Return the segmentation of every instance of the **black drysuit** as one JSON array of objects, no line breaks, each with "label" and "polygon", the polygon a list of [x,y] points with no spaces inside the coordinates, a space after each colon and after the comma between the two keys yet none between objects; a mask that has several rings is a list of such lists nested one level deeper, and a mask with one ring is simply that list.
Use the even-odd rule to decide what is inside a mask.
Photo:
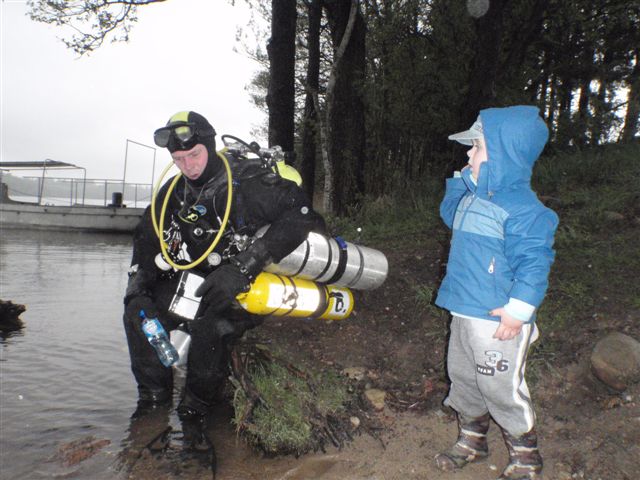
[{"label": "black drysuit", "polygon": [[[227,152],[226,156],[232,169],[233,189],[232,209],[224,235],[214,251],[222,256],[222,266],[242,248],[234,239],[251,237],[263,226],[270,225],[269,230],[253,246],[260,244],[259,269],[270,261],[278,262],[303,242],[311,230],[324,231],[324,221],[313,209],[306,195],[295,183],[281,178],[258,160],[237,157]],[[221,312],[212,305],[201,304],[195,319],[188,322],[191,340],[187,364],[186,390],[206,406],[215,398],[226,376],[231,344],[247,330],[261,323],[264,318],[247,313],[235,303]],[[226,208],[227,196],[227,178],[225,169],[221,168],[215,176],[203,186],[193,185],[182,177],[172,192],[166,209],[163,234],[175,260],[179,251],[185,247],[191,261],[199,258],[208,248],[217,233]],[[159,313],[158,318],[168,333],[185,320],[167,310],[176,289],[181,274],[172,269],[164,271],[157,267],[155,259],[160,253],[159,241],[153,228],[149,207],[135,230],[132,263],[132,271],[124,303],[141,296],[151,298]],[[163,366],[142,332],[140,319],[127,309],[124,317],[133,373],[136,379],[141,397],[168,398],[173,386],[172,369]],[[162,203],[172,180],[168,180],[162,188],[156,198],[156,215],[159,220]],[[220,266],[212,267],[206,260],[193,269],[203,277]]]}]

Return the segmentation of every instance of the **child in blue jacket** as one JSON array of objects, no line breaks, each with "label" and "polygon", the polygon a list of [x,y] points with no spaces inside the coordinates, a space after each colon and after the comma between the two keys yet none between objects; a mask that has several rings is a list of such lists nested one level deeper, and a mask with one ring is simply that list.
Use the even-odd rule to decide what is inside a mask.
[{"label": "child in blue jacket", "polygon": [[447,181],[445,195],[440,207],[441,218],[453,230],[446,275],[438,292],[436,304],[452,313],[451,333],[448,350],[448,373],[452,384],[444,403],[458,413],[459,435],[453,448],[436,456],[436,465],[446,472],[488,456],[487,435],[490,417],[500,426],[509,452],[509,463],[499,479],[538,479],[543,467],[534,427],[535,415],[524,375],[528,348],[539,335],[534,316],[546,293],[549,271],[554,258],[553,239],[558,223],[558,216],[540,202],[530,186],[532,169],[548,138],[548,130],[536,107],[529,106],[483,109],[470,130],[452,135],[448,138],[470,146],[468,165]]}]

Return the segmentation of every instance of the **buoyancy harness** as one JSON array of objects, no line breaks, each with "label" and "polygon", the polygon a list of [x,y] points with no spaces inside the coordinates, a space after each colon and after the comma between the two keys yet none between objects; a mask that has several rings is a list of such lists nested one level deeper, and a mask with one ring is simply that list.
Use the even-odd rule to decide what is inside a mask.
[{"label": "buoyancy harness", "polygon": [[[216,153],[225,167],[226,175],[219,175],[203,186],[201,192],[206,197],[213,197],[218,190],[226,183],[227,189],[227,197],[224,215],[222,219],[218,219],[220,226],[215,237],[208,248],[195,261],[184,264],[179,264],[172,259],[168,249],[168,245],[164,239],[166,210],[169,200],[181,177],[181,173],[177,174],[167,189],[162,203],[159,220],[155,211],[157,196],[164,178],[169,170],[173,165],[172,161],[162,173],[153,192],[151,204],[151,214],[154,230],[160,242],[162,260],[176,270],[188,270],[196,267],[209,257],[221,240],[227,227],[233,204],[234,187],[238,186],[240,182],[261,176],[264,183],[274,184],[284,179],[296,183],[299,187],[302,182],[301,177],[295,168],[286,164],[284,154],[279,146],[268,149],[261,149],[257,143],[253,142],[249,144],[238,138],[230,135],[223,135],[224,148]],[[242,212],[243,199],[239,195],[236,200],[237,211]],[[241,214],[234,222],[239,226],[243,226],[244,220]],[[253,153],[256,157],[249,157],[248,153]]]}]

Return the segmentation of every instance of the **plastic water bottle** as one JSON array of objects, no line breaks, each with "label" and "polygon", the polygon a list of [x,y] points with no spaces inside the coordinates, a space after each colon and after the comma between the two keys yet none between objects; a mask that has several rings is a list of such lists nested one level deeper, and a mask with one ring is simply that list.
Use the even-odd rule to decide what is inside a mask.
[{"label": "plastic water bottle", "polygon": [[143,310],[141,310],[139,315],[142,320],[142,329],[146,336],[149,342],[154,348],[160,360],[165,367],[169,367],[178,361],[179,356],[176,350],[172,344],[165,330],[157,318],[147,318]]}]

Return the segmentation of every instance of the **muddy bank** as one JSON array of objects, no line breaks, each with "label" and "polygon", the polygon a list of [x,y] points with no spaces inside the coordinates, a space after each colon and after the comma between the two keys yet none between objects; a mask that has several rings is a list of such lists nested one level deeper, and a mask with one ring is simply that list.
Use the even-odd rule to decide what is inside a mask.
[{"label": "muddy bank", "polygon": [[[282,478],[320,478],[387,479],[428,478],[495,479],[506,465],[507,455],[497,426],[493,425],[489,437],[492,453],[489,460],[453,475],[442,473],[433,467],[432,456],[455,440],[456,426],[453,416],[440,408],[448,387],[445,370],[448,316],[429,302],[442,272],[446,251],[445,232],[431,232],[409,245],[393,241],[377,246],[386,252],[391,267],[388,279],[380,289],[370,292],[356,292],[356,311],[348,321],[329,323],[291,319],[271,319],[250,334],[250,338],[280,347],[288,353],[293,361],[338,370],[357,367],[365,372],[364,385],[388,392],[383,412],[370,411],[382,424],[379,440],[363,433],[341,451],[333,450],[300,458],[302,467],[317,464],[327,471],[298,476],[295,469]],[[529,380],[538,414],[540,443],[545,462],[545,478],[635,479],[640,469],[640,388],[636,385],[622,393],[609,390],[590,375],[588,361],[595,342],[616,329],[640,340],[639,312],[621,311],[614,292],[610,292],[607,302],[598,304],[598,314],[579,319],[580,336],[573,329],[553,331],[547,341],[555,348],[549,354],[544,346],[531,362]]]}]

